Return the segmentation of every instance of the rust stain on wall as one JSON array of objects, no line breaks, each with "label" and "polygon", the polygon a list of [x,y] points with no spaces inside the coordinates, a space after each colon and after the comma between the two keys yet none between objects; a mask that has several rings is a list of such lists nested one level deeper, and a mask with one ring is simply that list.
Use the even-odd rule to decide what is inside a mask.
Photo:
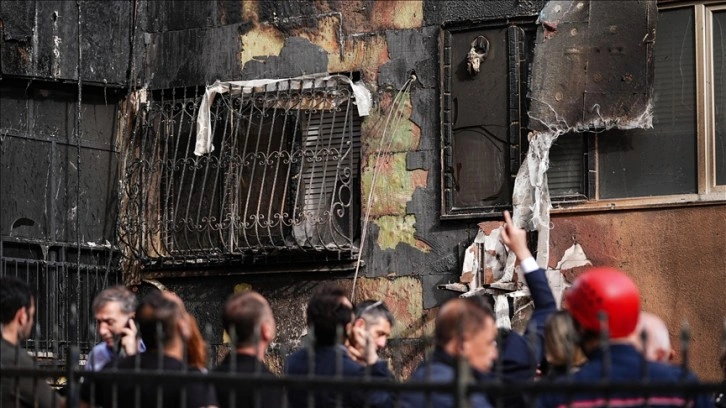
[{"label": "rust stain on wall", "polygon": [[[423,2],[418,0],[378,1],[353,0],[335,2],[335,10],[343,13],[344,17],[344,30],[349,33],[373,32],[390,29],[400,29],[421,27],[423,23]],[[320,10],[324,12],[334,11],[329,2],[320,2]]]},{"label": "rust stain on wall", "polygon": [[319,46],[328,53],[329,57],[333,57],[333,55],[339,55],[341,51],[340,48],[342,40],[341,35],[341,15],[334,15],[320,16],[317,20],[317,26],[315,29],[305,28],[299,28],[290,31],[292,35],[308,39],[310,42]]},{"label": "rust stain on wall", "polygon": [[[723,299],[724,286],[723,261],[726,256],[726,205],[715,205],[651,211],[611,212],[583,215],[568,214],[553,217],[550,263],[560,258],[573,242],[581,243],[593,265],[608,265],[620,268],[633,278],[641,291],[643,309],[657,314],[665,320],[671,334],[671,341],[676,349],[680,348],[678,335],[682,322],[688,321],[693,337],[690,344],[690,364],[702,378],[716,381],[721,378],[717,364],[720,347],[719,336],[709,334],[722,327],[726,309]],[[694,230],[701,239],[694,239]],[[575,271],[570,278],[576,276],[579,271]]]},{"label": "rust stain on wall", "polygon": [[336,72],[359,71],[364,81],[369,84],[376,84],[379,67],[389,61],[389,56],[388,45],[386,41],[385,36],[373,34],[354,38],[347,38],[344,42],[344,56],[341,60],[340,53],[330,54],[328,64],[329,72]]},{"label": "rust stain on wall", "polygon": [[422,336],[422,326],[420,322],[420,316],[423,305],[423,296],[421,283],[419,279],[412,277],[397,277],[395,278],[361,278],[356,285],[356,301],[370,299],[383,300],[396,319],[396,323],[392,330],[392,338],[414,338]]},{"label": "rust stain on wall", "polygon": [[373,15],[379,17],[376,21],[378,24],[378,29],[386,28],[389,29],[395,28],[396,29],[417,28],[422,26],[423,22],[423,1],[410,1],[404,0],[395,2],[387,1],[379,1],[373,2]]}]

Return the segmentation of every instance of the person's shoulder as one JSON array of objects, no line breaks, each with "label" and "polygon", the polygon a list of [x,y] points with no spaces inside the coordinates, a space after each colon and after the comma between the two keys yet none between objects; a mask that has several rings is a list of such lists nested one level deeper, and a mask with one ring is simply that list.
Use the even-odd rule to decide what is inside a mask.
[{"label": "person's shoulder", "polygon": [[424,381],[429,379],[435,381],[448,381],[454,378],[454,368],[444,363],[435,361],[423,362],[416,368],[410,377],[410,381]]},{"label": "person's shoulder", "polygon": [[305,348],[298,350],[287,356],[285,360],[289,362],[292,361],[297,361],[305,359],[306,361],[308,353],[308,350]]},{"label": "person's shoulder", "polygon": [[308,355],[307,349],[301,349],[291,354],[285,358],[284,370],[289,373],[301,373],[307,371]]},{"label": "person's shoulder", "polygon": [[22,366],[33,365],[33,359],[23,347],[19,346],[15,346],[11,344],[3,339],[2,343],[2,347],[1,360],[3,365],[15,365]]},{"label": "person's shoulder", "polygon": [[99,343],[93,346],[90,353],[96,353],[104,351],[106,351],[106,343],[102,342]]},{"label": "person's shoulder", "polygon": [[670,381],[680,381],[684,380],[691,381],[698,381],[697,376],[692,372],[680,366],[657,362],[648,362],[648,371],[651,380]]},{"label": "person's shoulder", "polygon": [[[235,368],[237,373],[254,373],[258,371],[263,375],[272,374],[264,362],[259,361],[256,357],[244,354],[238,354],[236,357],[236,361]],[[220,373],[230,372],[232,367],[231,360],[232,356],[226,356],[223,362],[216,367],[212,369],[213,372]]]}]

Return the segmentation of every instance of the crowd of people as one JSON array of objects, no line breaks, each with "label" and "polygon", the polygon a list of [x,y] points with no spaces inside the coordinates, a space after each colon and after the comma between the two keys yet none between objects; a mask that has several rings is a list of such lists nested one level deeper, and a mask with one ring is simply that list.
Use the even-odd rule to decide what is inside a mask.
[{"label": "crowd of people", "polygon": [[[135,295],[122,286],[108,288],[96,296],[92,306],[101,343],[91,349],[84,369],[90,372],[135,371],[162,373],[167,376],[181,372],[195,380],[182,382],[148,380],[141,377],[85,374],[80,389],[80,407],[372,407],[544,407],[673,407],[678,406],[725,407],[724,394],[686,393],[665,388],[645,392],[619,390],[566,393],[555,387],[541,394],[471,392],[463,400],[449,389],[406,388],[402,390],[380,385],[395,382],[386,360],[380,357],[395,324],[395,317],[381,300],[367,300],[353,305],[341,287],[324,285],[313,294],[306,307],[308,345],[286,357],[282,375],[286,378],[334,378],[369,382],[363,387],[304,386],[293,382],[274,381],[276,375],[266,366],[266,353],[276,337],[276,321],[269,302],[254,290],[235,294],[226,301],[220,321],[230,338],[231,351],[217,366],[207,371],[207,348],[195,320],[175,293],[155,290],[138,301]],[[545,274],[528,249],[525,231],[514,226],[507,212],[501,239],[517,257],[535,307],[525,333],[499,331],[491,305],[484,297],[456,298],[442,304],[435,319],[434,351],[414,370],[407,382],[414,384],[450,383],[464,375],[471,382],[482,384],[499,383],[505,387],[539,380],[565,384],[594,383],[607,379],[615,383],[698,383],[694,374],[675,365],[666,325],[656,316],[641,310],[639,290],[627,275],[610,267],[592,268],[579,276],[563,298],[562,310],[558,310]],[[2,329],[2,367],[34,367],[34,361],[20,345],[31,336],[35,314],[35,297],[26,283],[17,278],[3,277],[0,286]],[[40,378],[2,375],[1,407],[63,407],[69,402]],[[246,387],[243,381],[233,381],[236,373],[271,380]]]}]

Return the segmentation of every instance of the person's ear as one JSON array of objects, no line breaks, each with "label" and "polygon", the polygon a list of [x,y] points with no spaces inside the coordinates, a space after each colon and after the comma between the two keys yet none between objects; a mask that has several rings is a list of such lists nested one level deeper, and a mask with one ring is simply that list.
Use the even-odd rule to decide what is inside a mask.
[{"label": "person's ear", "polygon": [[363,318],[359,318],[358,320],[357,318],[353,324],[354,327],[365,328],[366,326],[366,322]]},{"label": "person's ear", "polygon": [[275,334],[274,333],[274,329],[273,325],[268,322],[261,322],[260,327],[260,339],[265,342],[271,342],[274,338]]},{"label": "person's ear", "polygon": [[29,318],[29,314],[27,308],[28,307],[23,306],[16,312],[15,319],[19,324],[20,326],[24,326],[28,322]]},{"label": "person's ear", "polygon": [[671,348],[668,354],[668,362],[674,362],[676,357],[676,351],[672,348]]}]

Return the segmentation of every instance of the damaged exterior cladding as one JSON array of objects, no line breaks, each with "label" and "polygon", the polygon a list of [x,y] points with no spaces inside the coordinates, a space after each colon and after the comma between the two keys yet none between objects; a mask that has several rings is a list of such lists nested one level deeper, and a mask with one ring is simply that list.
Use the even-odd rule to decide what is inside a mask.
[{"label": "damaged exterior cladding", "polygon": [[[84,16],[81,41],[84,61],[81,76],[85,88],[112,86],[121,90],[115,135],[119,147],[133,130],[132,118],[146,98],[153,98],[161,91],[202,89],[213,82],[289,78],[322,73],[343,74],[361,82],[371,91],[373,104],[369,114],[360,118],[359,175],[352,190],[360,220],[354,236],[357,249],[350,258],[296,263],[233,264],[207,263],[148,267],[141,261],[124,263],[123,279],[143,292],[157,282],[178,293],[201,324],[210,328],[210,342],[219,347],[224,339],[218,320],[224,299],[238,289],[253,288],[268,298],[278,321],[278,337],[273,347],[272,366],[279,369],[281,358],[299,344],[305,332],[304,308],[313,291],[324,282],[334,282],[352,290],[358,254],[362,264],[356,275],[354,300],[384,299],[398,320],[386,353],[397,375],[405,378],[424,355],[437,307],[458,293],[438,286],[460,282],[463,269],[471,266],[466,252],[481,230],[487,237],[500,226],[500,210],[511,207],[511,199],[464,216],[443,217],[442,107],[445,72],[441,68],[444,30],[466,34],[470,29],[503,30],[504,51],[521,39],[519,61],[532,63],[533,49],[524,37],[536,31],[536,20],[546,1],[332,1],[259,1],[161,2],[137,0],[99,7],[93,2],[78,2]],[[723,198],[691,202],[659,202],[647,197],[598,201],[590,195],[564,204],[554,201],[545,260],[552,281],[561,291],[587,264],[616,266],[627,272],[641,288],[644,309],[664,317],[677,349],[681,322],[688,321],[692,332],[691,365],[701,377],[717,381],[720,332],[725,315],[723,261],[726,256],[726,211]],[[74,1],[1,2],[2,33],[1,60],[3,88],[11,80],[60,83],[77,81],[77,9]],[[503,180],[511,184],[527,148],[517,149],[527,133],[525,90],[518,108],[507,101],[511,88],[505,88],[504,100],[482,97],[480,108],[504,124],[503,140],[513,149],[504,166]],[[15,139],[2,138],[2,237],[22,214],[24,204],[46,185],[19,189],[20,180],[5,177],[17,166],[6,153]],[[476,76],[511,86],[512,70],[489,70],[486,58]],[[98,196],[98,208],[126,208],[123,193]],[[507,64],[512,61],[494,41],[487,58]],[[100,233],[83,239],[102,245],[120,240]],[[462,58],[451,78],[471,78]],[[117,169],[99,167],[111,185],[117,185]],[[7,101],[3,100],[2,131],[9,127]],[[500,277],[496,271],[483,269],[485,283]],[[67,234],[64,241],[75,245],[74,235]],[[680,3],[663,2],[661,10]],[[596,148],[588,144],[583,152],[590,153]],[[575,134],[562,134],[558,140],[565,140]],[[511,120],[516,110],[522,121]],[[519,83],[526,88],[529,79],[525,77]],[[520,35],[510,26],[523,27]],[[81,226],[95,221],[80,219]],[[591,171],[582,172],[586,182]]]}]

